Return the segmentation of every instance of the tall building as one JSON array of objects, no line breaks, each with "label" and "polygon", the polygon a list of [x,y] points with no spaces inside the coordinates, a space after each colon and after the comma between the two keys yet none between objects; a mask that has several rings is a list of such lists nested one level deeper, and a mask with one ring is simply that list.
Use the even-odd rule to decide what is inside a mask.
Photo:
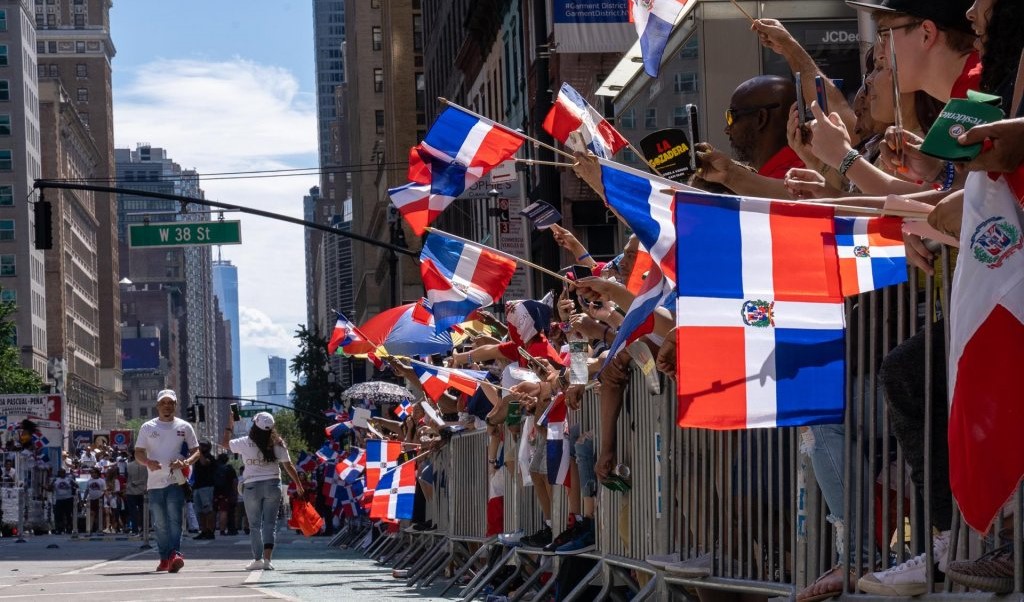
[{"label": "tall building", "polygon": [[[115,172],[114,159],[111,62],[116,52],[111,38],[109,13],[113,0],[77,0],[60,2],[47,0],[34,3],[34,18],[37,31],[36,42],[38,69],[58,79],[71,96],[82,121],[89,130],[102,157],[95,169],[95,178],[111,181]],[[107,193],[95,193],[94,198],[96,219],[99,225],[96,235],[97,271],[98,288],[96,297],[99,316],[99,348],[100,380],[106,414],[111,415],[122,398],[120,333],[119,266],[116,232],[116,197]]]},{"label": "tall building", "polygon": [[21,364],[45,377],[48,356],[47,341],[46,289],[43,251],[35,250],[33,202],[39,199],[39,195],[30,195],[34,180],[41,176],[41,161],[37,61],[37,43],[32,2],[26,0],[0,0],[0,47],[7,63],[0,73],[0,158],[0,290],[0,299],[17,302],[17,310],[12,317],[15,327],[16,346],[21,351]]},{"label": "tall building", "polygon": [[213,261],[213,287],[215,296],[219,301],[219,305],[230,334],[229,340],[231,348],[230,360],[231,374],[231,395],[240,396],[241,392],[239,320],[238,279],[237,267],[232,265],[231,261],[220,259],[218,249],[218,259]]},{"label": "tall building", "polygon": [[271,355],[268,359],[269,376],[257,381],[257,400],[285,405],[291,405],[288,393],[287,366],[287,359]]},{"label": "tall building", "polygon": [[337,110],[335,104],[335,88],[345,82],[344,64],[342,58],[342,48],[345,42],[346,29],[345,24],[345,2],[341,0],[313,0],[314,42],[317,96],[319,155],[321,169],[333,160],[330,144],[331,137],[330,128],[337,120]]}]

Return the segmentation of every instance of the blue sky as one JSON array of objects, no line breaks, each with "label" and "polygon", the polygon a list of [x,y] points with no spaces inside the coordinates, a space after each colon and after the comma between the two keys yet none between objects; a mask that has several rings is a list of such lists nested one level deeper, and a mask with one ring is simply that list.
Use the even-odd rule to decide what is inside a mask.
[{"label": "blue sky", "polygon": [[[118,0],[111,10],[111,33],[117,53],[113,63],[115,146],[134,148],[139,141],[168,149],[169,156],[184,167],[207,173],[313,167],[317,164],[312,15],[312,0],[176,0],[170,3],[147,0]],[[222,247],[222,256],[238,266],[241,340],[241,394],[256,394],[255,381],[268,375],[267,356],[276,355],[291,359],[297,350],[293,337],[296,325],[306,322],[302,228],[252,216],[241,216],[243,245]],[[207,198],[302,217],[302,198],[316,182],[315,176],[281,178],[202,181]]]}]

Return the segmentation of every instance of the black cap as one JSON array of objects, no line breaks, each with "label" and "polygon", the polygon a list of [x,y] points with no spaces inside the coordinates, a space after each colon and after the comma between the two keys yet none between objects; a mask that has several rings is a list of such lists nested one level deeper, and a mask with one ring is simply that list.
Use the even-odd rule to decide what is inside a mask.
[{"label": "black cap", "polygon": [[876,11],[904,13],[918,18],[930,20],[943,27],[970,33],[974,32],[966,16],[967,11],[973,5],[973,0],[882,0],[878,3],[865,0],[846,0],[847,4],[857,9]]}]

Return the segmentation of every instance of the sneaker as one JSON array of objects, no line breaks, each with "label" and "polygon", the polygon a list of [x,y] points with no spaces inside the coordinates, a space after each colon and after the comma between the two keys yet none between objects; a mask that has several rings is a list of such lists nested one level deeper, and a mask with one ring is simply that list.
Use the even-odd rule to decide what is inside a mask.
[{"label": "sneaker", "polygon": [[946,572],[952,581],[970,588],[1003,594],[1012,592],[1014,585],[1014,556],[1013,543],[996,548],[974,560],[965,560],[950,562]]},{"label": "sneaker", "polygon": [[582,521],[575,521],[573,525],[569,527],[553,539],[551,543],[543,547],[544,552],[549,553],[554,553],[556,549],[572,541],[578,537],[580,533],[580,529],[582,525]]},{"label": "sneaker", "polygon": [[522,531],[517,531],[513,532],[499,534],[497,538],[499,543],[505,546],[510,546],[519,545],[524,535]]},{"label": "sneaker", "polygon": [[592,519],[584,518],[581,522],[577,537],[556,549],[557,555],[573,555],[589,551],[595,548],[595,531]]},{"label": "sneaker", "polygon": [[262,566],[263,570],[267,570],[269,571],[276,570],[276,568],[272,563],[270,560],[263,560],[262,562]]},{"label": "sneaker", "polygon": [[712,564],[713,558],[711,553],[707,552],[696,557],[684,561],[668,564],[665,567],[666,571],[686,577],[691,578],[698,578],[709,577],[712,572]]},{"label": "sneaker", "polygon": [[156,569],[156,572],[164,572],[168,570],[170,565],[170,559],[161,559]]},{"label": "sneaker", "polygon": [[258,559],[250,562],[244,569],[250,571],[257,570],[262,570],[265,568],[263,559]]},{"label": "sneaker", "polygon": [[545,525],[545,526],[531,536],[522,538],[520,542],[523,546],[533,548],[542,548],[552,542],[552,532],[550,527]]},{"label": "sneaker", "polygon": [[406,579],[409,577],[410,571],[409,569],[393,569],[392,573],[392,577],[396,579]]},{"label": "sneaker", "polygon": [[668,565],[675,564],[680,562],[680,557],[678,553],[671,553],[673,554],[657,555],[650,555],[645,558],[645,561],[650,565],[659,568],[665,569]]},{"label": "sneaker", "polygon": [[169,562],[168,573],[178,573],[185,564],[183,556],[179,553],[175,552],[172,556]]},{"label": "sneaker", "polygon": [[[921,554],[907,560],[901,564],[884,571],[870,573],[859,579],[857,585],[860,590],[871,594],[893,596],[916,596],[929,592],[932,586],[927,581],[926,554]],[[934,577],[937,582],[942,580],[944,571],[947,566],[947,560],[946,556],[949,543],[949,532],[945,531],[936,536],[933,540],[933,557],[936,561],[937,565]]]}]

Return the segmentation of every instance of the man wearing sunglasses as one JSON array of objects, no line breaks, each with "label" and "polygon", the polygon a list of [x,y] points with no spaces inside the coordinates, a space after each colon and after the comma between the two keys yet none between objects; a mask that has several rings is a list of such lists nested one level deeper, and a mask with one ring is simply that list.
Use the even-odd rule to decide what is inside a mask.
[{"label": "man wearing sunglasses", "polygon": [[790,168],[805,166],[788,144],[786,130],[788,111],[796,99],[794,84],[786,78],[764,75],[747,80],[737,87],[725,112],[725,131],[737,161],[703,143],[697,147],[700,164],[697,175],[707,181],[721,184],[740,195],[784,198],[789,197],[782,180]]}]

